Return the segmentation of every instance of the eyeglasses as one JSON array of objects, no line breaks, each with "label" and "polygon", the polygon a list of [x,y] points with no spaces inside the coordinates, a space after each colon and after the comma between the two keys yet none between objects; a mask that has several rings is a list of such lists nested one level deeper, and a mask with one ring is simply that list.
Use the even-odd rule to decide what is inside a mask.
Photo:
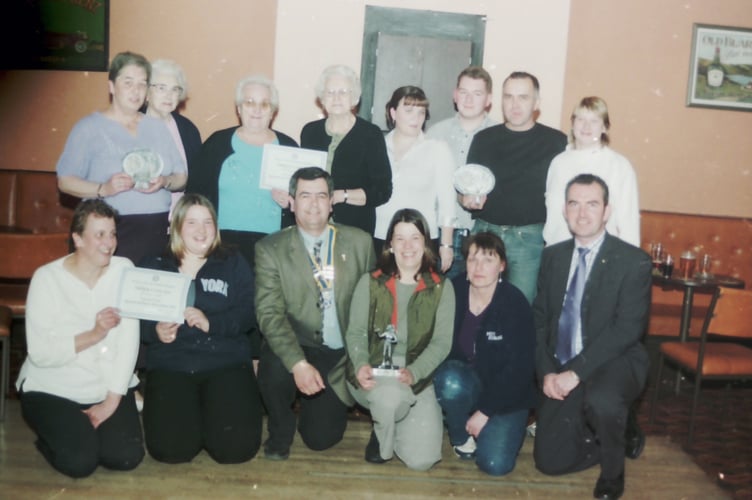
[{"label": "eyeglasses", "polygon": [[326,89],[324,93],[326,98],[332,99],[336,97],[343,98],[348,95],[353,91],[350,89],[340,88],[342,89]]},{"label": "eyeglasses", "polygon": [[183,88],[179,86],[170,87],[164,84],[151,84],[150,87],[156,91],[161,94],[170,93],[177,96],[181,95],[183,91]]},{"label": "eyeglasses", "polygon": [[267,100],[260,101],[256,101],[252,99],[249,99],[242,102],[242,106],[246,108],[253,109],[259,109],[263,111],[269,111],[272,107],[271,102]]}]

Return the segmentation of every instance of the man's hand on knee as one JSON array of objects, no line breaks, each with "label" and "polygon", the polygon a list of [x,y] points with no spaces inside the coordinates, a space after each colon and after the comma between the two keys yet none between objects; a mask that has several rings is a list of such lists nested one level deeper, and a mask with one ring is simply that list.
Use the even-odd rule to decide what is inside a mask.
[{"label": "man's hand on knee", "polygon": [[312,395],[319,392],[325,388],[322,377],[316,368],[311,365],[305,360],[301,360],[293,366],[292,371],[297,388],[305,395]]},{"label": "man's hand on knee", "polygon": [[543,389],[544,394],[551,399],[562,400],[566,398],[571,391],[579,385],[580,379],[574,371],[570,370],[557,374],[551,373],[544,376]]}]

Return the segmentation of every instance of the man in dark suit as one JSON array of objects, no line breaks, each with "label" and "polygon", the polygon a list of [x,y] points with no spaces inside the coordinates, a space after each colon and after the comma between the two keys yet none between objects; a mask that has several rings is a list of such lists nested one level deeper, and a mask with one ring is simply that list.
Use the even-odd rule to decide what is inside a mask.
[{"label": "man in dark suit", "polygon": [[637,458],[644,447],[644,437],[629,410],[644,387],[648,366],[648,356],[640,341],[647,323],[651,285],[651,260],[645,252],[608,234],[604,229],[610,213],[607,184],[597,176],[583,173],[567,184],[564,214],[574,238],[547,248],[543,252],[537,295],[533,307],[537,338],[536,370],[543,393],[538,409],[534,454],[536,466],[543,473],[555,475],[582,470],[600,463],[601,473],[594,490],[594,498],[618,499],[624,492],[624,457]]},{"label": "man in dark suit", "polygon": [[256,312],[260,329],[264,337],[259,360],[259,385],[268,413],[269,438],[264,445],[266,459],[286,460],[295,432],[296,416],[292,408],[297,392],[301,392],[298,429],[305,444],[313,450],[327,449],[340,441],[345,431],[347,405],[352,403],[344,381],[344,335],[348,326],[349,308],[353,290],[360,277],[374,267],[375,257],[371,236],[360,229],[328,222],[332,207],[332,180],[327,172],[317,167],[299,169],[290,180],[291,207],[297,224],[265,237],[256,244]]}]

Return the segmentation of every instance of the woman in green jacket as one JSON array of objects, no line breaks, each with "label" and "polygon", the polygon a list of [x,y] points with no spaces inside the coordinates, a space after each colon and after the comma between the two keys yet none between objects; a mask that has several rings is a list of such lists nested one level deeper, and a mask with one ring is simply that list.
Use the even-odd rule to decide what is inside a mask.
[{"label": "woman in green jacket", "polygon": [[430,237],[427,221],[416,209],[404,209],[396,212],[390,223],[384,249],[379,257],[377,270],[363,276],[355,289],[350,311],[350,325],[346,334],[348,387],[356,401],[371,412],[374,427],[365,454],[366,462],[383,463],[391,459],[395,453],[410,469],[427,470],[440,460],[443,434],[441,409],[436,401],[431,375],[448,354],[451,346],[455,304],[452,285],[436,272],[436,255],[427,243]]}]

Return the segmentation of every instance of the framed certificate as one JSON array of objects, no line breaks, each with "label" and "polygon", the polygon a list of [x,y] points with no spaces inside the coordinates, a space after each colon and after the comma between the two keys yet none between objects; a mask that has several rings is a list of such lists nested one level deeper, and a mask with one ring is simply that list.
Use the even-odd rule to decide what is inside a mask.
[{"label": "framed certificate", "polygon": [[181,323],[184,321],[184,311],[186,307],[191,281],[189,276],[177,273],[134,267],[124,270],[118,291],[117,306],[120,311],[121,316],[140,319]]},{"label": "framed certificate", "polygon": [[290,178],[294,172],[303,167],[315,166],[326,170],[327,158],[327,152],[308,149],[270,144],[266,144],[263,149],[260,183],[260,189],[271,189],[275,188],[288,191]]}]

